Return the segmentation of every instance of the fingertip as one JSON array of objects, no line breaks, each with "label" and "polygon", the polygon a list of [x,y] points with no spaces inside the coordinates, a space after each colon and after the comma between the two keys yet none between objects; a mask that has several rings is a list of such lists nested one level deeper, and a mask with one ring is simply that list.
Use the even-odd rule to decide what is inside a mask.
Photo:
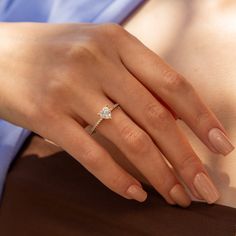
[{"label": "fingertip", "polygon": [[127,188],[126,194],[133,199],[136,200],[140,202],[144,202],[147,198],[147,192],[141,187],[136,184],[131,185],[128,189]]},{"label": "fingertip", "polygon": [[170,191],[169,193],[172,198],[176,203],[182,207],[187,207],[191,204],[191,200],[190,198],[181,184],[176,184]]}]

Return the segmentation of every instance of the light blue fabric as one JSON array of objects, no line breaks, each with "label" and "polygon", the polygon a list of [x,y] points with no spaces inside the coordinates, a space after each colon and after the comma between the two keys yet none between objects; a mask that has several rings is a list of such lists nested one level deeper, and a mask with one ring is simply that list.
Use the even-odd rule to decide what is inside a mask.
[{"label": "light blue fabric", "polygon": [[18,151],[29,134],[30,133],[29,131],[13,125],[9,123],[2,120],[0,120],[0,200],[1,198],[1,194],[3,189],[5,178],[7,174],[10,165]]},{"label": "light blue fabric", "polygon": [[119,23],[136,7],[145,0],[0,0],[0,21],[4,21],[13,22],[17,21],[50,22],[86,22],[95,23],[112,22]]},{"label": "light blue fabric", "polygon": [[[99,23],[112,22],[119,23],[135,8],[145,0],[0,0],[0,21],[13,22],[48,22],[52,23],[73,22],[81,22]],[[30,131],[20,128],[0,119],[0,198],[2,192],[6,175],[10,165],[26,138],[30,133]]]}]

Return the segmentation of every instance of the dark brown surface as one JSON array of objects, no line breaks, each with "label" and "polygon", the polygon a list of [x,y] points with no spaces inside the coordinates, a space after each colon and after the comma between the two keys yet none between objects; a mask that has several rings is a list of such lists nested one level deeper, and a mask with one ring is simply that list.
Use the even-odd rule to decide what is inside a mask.
[{"label": "dark brown surface", "polygon": [[[139,203],[132,200],[127,200],[117,195],[108,189],[77,162],[68,155],[49,144],[45,143],[41,138],[35,136],[24,146],[24,151],[20,153],[18,158],[12,166],[7,179],[4,195],[0,210],[0,236],[72,236],[113,235],[111,236],[122,235],[136,236],[143,235],[172,236],[210,236],[235,236],[236,214],[236,209],[214,205],[208,205],[200,203],[193,203],[190,208],[184,209],[177,207],[169,206],[155,191],[144,185],[149,194],[148,200],[144,203]],[[45,158],[38,158],[38,155],[42,156],[49,156]]]}]

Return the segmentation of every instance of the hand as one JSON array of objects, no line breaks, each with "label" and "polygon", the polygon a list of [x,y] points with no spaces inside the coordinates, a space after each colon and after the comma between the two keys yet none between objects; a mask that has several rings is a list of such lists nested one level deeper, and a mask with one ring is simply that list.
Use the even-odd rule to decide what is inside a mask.
[{"label": "hand", "polygon": [[[219,195],[206,170],[184,135],[176,123],[175,117],[180,117],[211,150],[225,155],[234,149],[226,137],[226,132],[214,115],[203,102],[189,82],[166,64],[160,58],[122,28],[113,24],[94,25],[88,24],[62,24],[55,25],[34,23],[20,23],[16,24],[2,24],[0,32],[0,117],[13,123],[29,129],[60,146],[69,153],[89,171],[110,189],[128,199],[135,199],[142,202],[148,196],[142,188],[141,183],[114,161],[106,149],[97,143],[84,129],[88,125],[94,125],[98,119],[97,113],[106,105],[111,106],[115,103],[120,104],[120,108],[116,108],[112,113],[112,120],[103,120],[96,130],[117,146],[126,157],[147,179],[156,190],[171,204],[178,204],[186,208],[190,203],[190,198],[176,176],[180,177],[195,197],[204,199],[209,203],[216,201]],[[173,166],[174,172],[168,165],[164,158]]]}]

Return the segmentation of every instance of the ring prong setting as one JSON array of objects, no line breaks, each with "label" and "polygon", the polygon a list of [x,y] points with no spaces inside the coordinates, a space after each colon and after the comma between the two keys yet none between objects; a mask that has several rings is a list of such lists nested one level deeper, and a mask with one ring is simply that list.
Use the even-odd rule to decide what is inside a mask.
[{"label": "ring prong setting", "polygon": [[102,110],[98,113],[102,119],[111,119],[112,118],[111,114],[111,110],[108,106],[107,104],[106,106],[102,108]]},{"label": "ring prong setting", "polygon": [[119,107],[119,104],[118,103],[114,104],[110,109],[108,105],[104,106],[100,112],[96,114],[100,116],[100,119],[94,124],[89,132],[90,136],[91,135],[95,132],[95,130],[100,123],[101,123],[103,119],[112,119],[111,112],[117,107]]}]

